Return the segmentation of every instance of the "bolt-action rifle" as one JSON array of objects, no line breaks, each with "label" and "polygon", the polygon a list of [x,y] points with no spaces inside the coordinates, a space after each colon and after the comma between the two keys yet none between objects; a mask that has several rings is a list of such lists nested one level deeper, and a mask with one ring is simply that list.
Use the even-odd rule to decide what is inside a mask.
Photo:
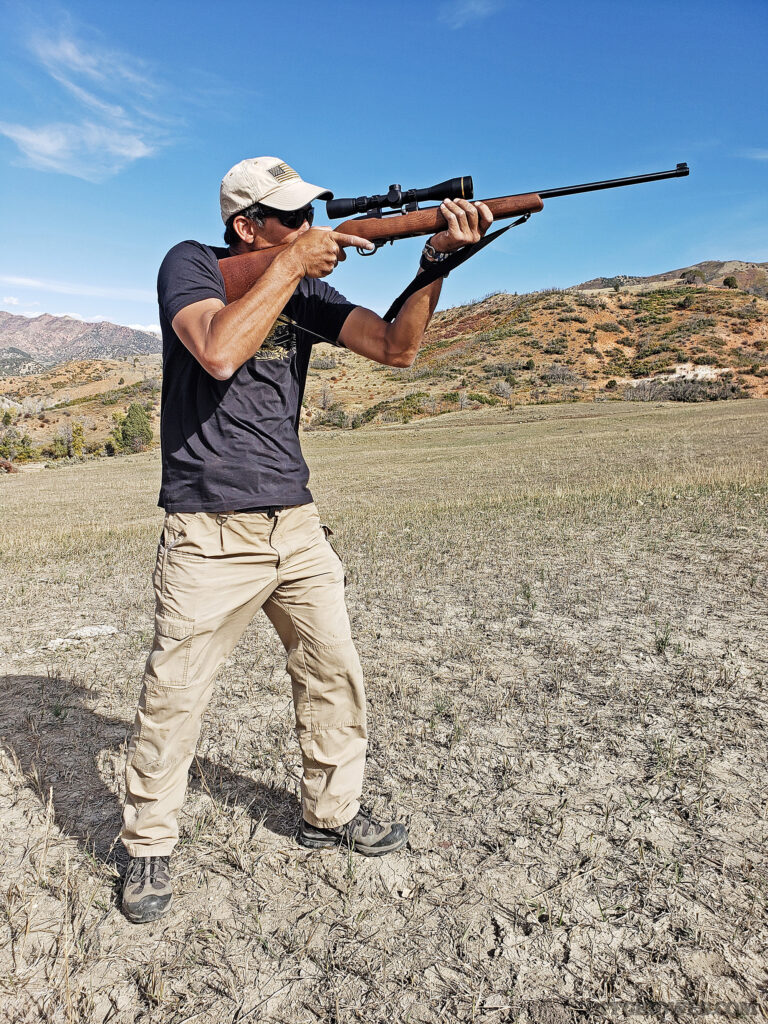
[{"label": "bolt-action rifle", "polygon": [[[473,199],[473,182],[471,176],[462,176],[427,188],[404,190],[398,185],[391,185],[387,194],[344,199],[332,199],[327,202],[328,219],[360,214],[336,227],[336,231],[364,238],[374,244],[375,251],[357,250],[364,255],[371,255],[386,243],[410,237],[431,235],[448,227],[438,206],[419,208],[419,202],[456,198]],[[496,220],[516,217],[514,223],[488,234],[477,243],[466,246],[435,267],[418,274],[385,315],[385,319],[392,320],[408,297],[431,281],[446,274],[508,229],[524,223],[532,214],[542,210],[545,201],[552,198],[685,176],[689,174],[688,163],[678,163],[673,170],[494,198],[484,200]],[[241,297],[257,280],[286,245],[277,246],[219,260],[219,264],[224,280],[227,300],[231,302]]]}]

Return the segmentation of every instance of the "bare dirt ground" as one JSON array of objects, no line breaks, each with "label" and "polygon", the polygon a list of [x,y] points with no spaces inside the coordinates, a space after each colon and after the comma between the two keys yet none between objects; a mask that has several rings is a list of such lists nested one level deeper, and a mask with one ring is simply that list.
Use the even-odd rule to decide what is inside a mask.
[{"label": "bare dirt ground", "polygon": [[283,654],[265,619],[255,621],[221,675],[193,770],[175,862],[177,898],[170,916],[150,926],[133,926],[119,914],[117,850],[122,765],[152,625],[150,575],[159,528],[157,455],[143,455],[0,479],[0,835],[0,995],[9,1022],[286,1022],[444,1022],[721,1021],[765,1016],[768,954],[766,824],[768,400],[701,405],[562,405],[453,415],[396,427],[306,436],[315,497],[343,549],[350,576],[348,602],[368,682],[371,729],[368,787],[380,808],[406,817],[412,848],[373,862],[340,851],[306,852],[295,841],[299,763]]}]

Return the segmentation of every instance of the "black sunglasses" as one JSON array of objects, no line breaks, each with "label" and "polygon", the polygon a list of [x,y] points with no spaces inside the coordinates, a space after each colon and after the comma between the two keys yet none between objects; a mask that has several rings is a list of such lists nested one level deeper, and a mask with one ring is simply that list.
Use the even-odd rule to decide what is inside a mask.
[{"label": "black sunglasses", "polygon": [[310,226],[313,224],[314,212],[313,205],[309,204],[299,209],[290,211],[279,210],[268,207],[264,207],[265,213],[269,216],[275,217],[283,226],[294,230],[299,228],[306,220]]}]

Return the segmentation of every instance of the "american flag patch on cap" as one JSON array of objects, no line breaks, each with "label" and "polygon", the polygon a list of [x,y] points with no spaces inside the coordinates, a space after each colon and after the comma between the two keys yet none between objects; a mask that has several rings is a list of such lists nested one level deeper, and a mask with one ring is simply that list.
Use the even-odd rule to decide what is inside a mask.
[{"label": "american flag patch on cap", "polygon": [[272,167],[268,168],[268,173],[281,182],[299,179],[300,177],[296,171],[284,162],[282,162]]}]

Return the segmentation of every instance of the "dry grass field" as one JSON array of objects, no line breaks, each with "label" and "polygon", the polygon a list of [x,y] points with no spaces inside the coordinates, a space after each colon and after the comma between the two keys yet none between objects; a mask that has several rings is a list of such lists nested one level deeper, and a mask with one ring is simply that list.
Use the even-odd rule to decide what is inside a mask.
[{"label": "dry grass field", "polygon": [[704,404],[572,404],[458,413],[405,425],[306,436],[315,496],[346,557],[351,618],[368,681],[371,733],[368,786],[378,808],[405,816],[411,829],[411,849],[373,862],[340,851],[306,852],[295,842],[299,761],[283,654],[265,619],[253,625],[223,670],[194,765],[175,862],[177,899],[168,918],[149,926],[131,926],[118,910],[120,853],[112,846],[119,819],[122,765],[152,625],[150,575],[159,528],[156,453],[0,478],[0,871],[0,996],[8,1022],[207,1024],[347,1022],[640,1022],[757,1019],[768,1013],[767,730],[768,400]]}]

